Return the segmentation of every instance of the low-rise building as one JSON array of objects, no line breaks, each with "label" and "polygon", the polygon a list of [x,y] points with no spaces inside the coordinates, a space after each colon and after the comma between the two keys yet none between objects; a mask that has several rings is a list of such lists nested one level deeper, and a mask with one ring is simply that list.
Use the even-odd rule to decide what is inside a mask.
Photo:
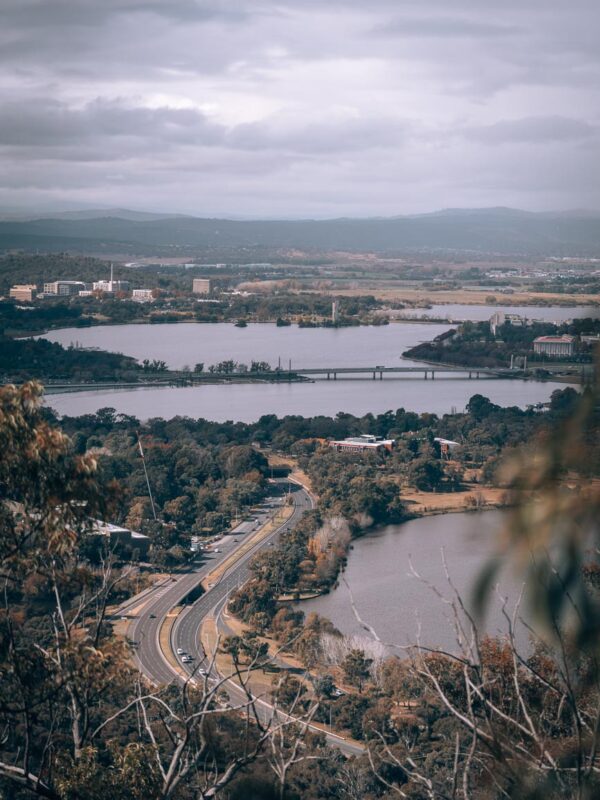
[{"label": "low-rise building", "polygon": [[114,280],[101,280],[93,283],[93,290],[107,293],[128,292],[130,289],[130,282],[125,280]]},{"label": "low-rise building", "polygon": [[116,525],[99,520],[93,520],[90,535],[101,536],[106,537],[110,544],[111,549],[120,551],[121,555],[125,550],[132,555],[136,555],[141,560],[147,557],[150,543],[150,538],[144,534]]},{"label": "low-rise building", "polygon": [[575,336],[565,334],[560,336],[541,336],[536,338],[533,343],[534,353],[541,355],[564,357],[568,357],[573,355],[575,350]]},{"label": "low-rise building", "polygon": [[71,296],[78,295],[80,291],[84,291],[88,289],[87,284],[81,281],[63,280],[58,280],[56,281],[44,283],[44,294],[60,296]]},{"label": "low-rise building", "polygon": [[198,278],[193,278],[192,292],[195,294],[210,294],[211,290],[211,283],[210,279]]},{"label": "low-rise building", "polygon": [[366,434],[353,437],[349,437],[343,440],[333,440],[329,442],[329,446],[335,449],[339,452],[354,452],[392,450],[394,446],[394,440],[388,439],[373,435]]},{"label": "low-rise building", "polygon": [[132,300],[139,302],[151,302],[155,300],[153,293],[154,290],[150,289],[132,289]]},{"label": "low-rise building", "polygon": [[528,325],[528,320],[520,315],[507,313],[500,311],[493,314],[489,321],[492,335],[496,336],[499,328],[506,324],[516,327],[524,327]]},{"label": "low-rise building", "polygon": [[460,447],[460,443],[455,441],[446,439],[441,437],[435,437],[434,442],[438,444],[440,448],[440,451],[443,457],[449,458],[452,451],[459,447]]},{"label": "low-rise building", "polygon": [[24,302],[30,302],[36,297],[37,291],[37,286],[32,284],[25,284],[21,285],[17,284],[10,288],[9,293],[9,297],[16,300]]},{"label": "low-rise building", "polygon": [[581,334],[580,339],[582,344],[588,346],[592,346],[600,344],[600,334]]}]

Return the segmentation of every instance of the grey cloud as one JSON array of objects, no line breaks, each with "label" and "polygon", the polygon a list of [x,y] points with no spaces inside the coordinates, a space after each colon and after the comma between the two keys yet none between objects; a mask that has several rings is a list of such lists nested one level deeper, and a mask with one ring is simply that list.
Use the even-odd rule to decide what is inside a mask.
[{"label": "grey cloud", "polygon": [[[154,150],[177,145],[212,145],[223,139],[223,127],[208,122],[198,111],[185,109],[131,107],[123,104],[96,99],[80,109],[73,109],[55,100],[38,98],[25,105],[13,102],[3,104],[0,131],[0,146],[9,146],[16,150],[28,149],[30,157],[57,157],[69,160],[103,160],[116,157],[128,151]],[[129,140],[129,147],[123,140]]]},{"label": "grey cloud", "polygon": [[149,108],[96,99],[80,109],[73,109],[57,101],[37,98],[25,107],[15,101],[3,104],[3,117],[0,129],[0,146],[11,147],[13,153],[26,150],[28,157],[87,161],[117,159],[144,152],[164,151],[180,146],[195,148],[221,146],[235,150],[263,151],[267,150],[312,155],[399,146],[405,139],[409,126],[394,119],[346,119],[321,122],[284,121],[273,118],[257,123],[227,127],[210,122],[202,113],[192,109]]},{"label": "grey cloud", "polygon": [[600,27],[600,4],[595,0],[572,0],[567,4],[536,0],[435,0],[229,0],[0,0],[0,204],[7,205],[16,191],[23,202],[41,195],[93,203],[163,207],[190,212],[248,214],[397,213],[448,205],[509,204],[531,207],[600,205],[598,182],[600,109],[597,31]]},{"label": "grey cloud", "polygon": [[598,129],[587,122],[559,116],[547,116],[545,117],[531,117],[512,120],[502,120],[490,125],[471,128],[464,132],[467,138],[491,145],[510,143],[575,142],[598,135]]},{"label": "grey cloud", "polygon": [[80,26],[91,27],[104,23],[109,20],[127,15],[155,15],[166,19],[193,22],[215,19],[223,19],[231,21],[241,21],[247,16],[247,4],[241,0],[174,0],[166,2],[160,0],[92,0],[3,0],[3,16],[5,23],[16,25],[25,25],[30,28],[76,27]]},{"label": "grey cloud", "polygon": [[386,23],[375,26],[371,32],[378,35],[425,38],[463,38],[474,37],[482,39],[505,37],[521,34],[523,30],[517,26],[505,24],[497,24],[480,20],[456,17],[440,17],[430,16],[417,18],[394,17]]},{"label": "grey cloud", "polygon": [[239,125],[231,131],[226,140],[233,147],[252,150],[270,149],[277,150],[285,150],[308,154],[344,153],[349,151],[368,150],[373,148],[399,146],[404,142],[409,126],[392,118],[371,118],[330,121],[326,122],[309,122],[291,127],[283,127],[274,120],[257,123]]}]

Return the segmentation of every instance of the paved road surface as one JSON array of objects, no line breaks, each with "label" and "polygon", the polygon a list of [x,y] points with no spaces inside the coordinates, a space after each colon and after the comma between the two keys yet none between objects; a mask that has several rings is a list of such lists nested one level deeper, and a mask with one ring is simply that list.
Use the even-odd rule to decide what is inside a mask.
[{"label": "paved road surface", "polygon": [[[178,575],[174,575],[171,581],[162,582],[156,589],[146,594],[139,603],[126,603],[124,614],[132,620],[128,630],[128,636],[136,644],[136,661],[141,672],[157,685],[170,683],[178,678],[177,673],[165,658],[159,645],[160,628],[166,615],[173,609],[200,583],[201,579],[244,544],[244,538],[228,535],[215,544],[212,552],[202,554],[201,558],[191,571]],[[208,605],[212,608],[223,595],[222,581],[203,596],[202,608]],[[274,509],[265,509],[255,516],[259,519],[257,527],[266,522],[273,513]],[[268,540],[264,540],[243,557],[241,563],[246,563]],[[278,481],[276,488],[281,496],[287,482]],[[142,601],[144,606],[136,613],[128,613],[126,609],[136,608]],[[215,600],[204,600],[213,596]],[[219,549],[219,553],[214,552],[214,548]]]},{"label": "paved road surface", "polygon": [[[212,553],[191,572],[184,574],[162,584],[145,599],[143,608],[137,614],[130,628],[129,637],[137,643],[136,659],[143,674],[158,685],[182,680],[181,676],[164,657],[159,644],[160,628],[165,618],[198,583],[205,575],[242,546],[244,538],[234,542],[235,536],[228,536],[218,543],[220,554]],[[295,526],[305,512],[314,506],[309,492],[293,483],[290,491],[295,506],[292,515],[283,523],[241,557],[222,578],[199,599],[180,613],[174,622],[170,638],[173,653],[180,649],[194,658],[192,664],[184,664],[178,655],[181,670],[200,679],[197,670],[205,658],[200,639],[201,625],[207,614],[216,610],[219,616],[232,591],[243,584],[249,577],[249,561],[259,551],[274,544],[279,535]],[[365,749],[333,733],[326,733],[327,742],[348,755],[360,755]],[[273,707],[261,698],[255,701],[256,710],[263,722],[267,723],[273,715]],[[225,688],[234,702],[243,703],[246,699],[242,690],[229,680]],[[293,719],[278,711],[278,720]],[[268,520],[266,511],[259,519],[261,524]],[[288,482],[279,482],[280,491]],[[322,729],[311,725],[314,730],[323,733]],[[216,671],[213,680],[219,677]]]}]

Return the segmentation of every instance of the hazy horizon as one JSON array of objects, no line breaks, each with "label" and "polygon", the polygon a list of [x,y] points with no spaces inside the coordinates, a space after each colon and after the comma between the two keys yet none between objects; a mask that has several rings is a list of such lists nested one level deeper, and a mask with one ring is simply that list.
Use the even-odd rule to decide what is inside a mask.
[{"label": "hazy horizon", "polygon": [[287,222],[333,221],[345,219],[368,220],[389,220],[405,218],[414,218],[447,214],[506,212],[535,215],[595,217],[600,215],[600,208],[569,208],[544,210],[518,208],[505,206],[460,207],[432,208],[426,211],[384,215],[377,214],[345,215],[320,215],[299,214],[295,216],[278,215],[256,216],[229,213],[200,215],[189,212],[176,212],[169,209],[156,207],[136,208],[108,206],[78,205],[73,204],[70,208],[60,206],[43,208],[9,207],[0,207],[0,219],[10,221],[10,219],[28,221],[46,216],[90,215],[97,214],[99,218],[104,214],[117,217],[121,214],[137,214],[164,218],[175,217],[183,217],[201,219],[217,219],[235,222]]}]

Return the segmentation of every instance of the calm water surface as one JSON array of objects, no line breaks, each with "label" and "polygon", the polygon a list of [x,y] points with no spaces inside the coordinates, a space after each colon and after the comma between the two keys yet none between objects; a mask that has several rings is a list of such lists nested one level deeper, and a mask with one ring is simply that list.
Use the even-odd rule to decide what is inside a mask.
[{"label": "calm water surface", "polygon": [[153,325],[141,324],[63,329],[48,333],[45,338],[66,346],[76,342],[85,347],[95,347],[132,356],[138,359],[162,359],[172,368],[192,367],[200,361],[207,366],[229,359],[248,364],[253,360],[269,362],[274,368],[281,358],[281,366],[287,368],[290,360],[294,367],[399,365],[402,352],[420,342],[429,340],[449,327],[444,324],[423,325],[416,323],[403,323],[377,327],[335,328],[300,328],[293,326],[279,328],[272,324],[250,324],[245,328],[238,328],[230,323],[177,323]]},{"label": "calm water surface", "polygon": [[[121,413],[134,414],[142,419],[183,415],[221,421],[229,420],[254,421],[264,414],[333,415],[341,411],[361,415],[371,412],[376,414],[401,407],[418,412],[447,413],[463,409],[471,396],[479,391],[500,405],[524,405],[545,401],[560,384],[525,381],[439,379],[428,381],[416,377],[378,381],[343,380],[298,384],[260,384],[206,385],[190,388],[172,388],[124,390],[100,390],[48,396],[48,403],[61,414],[76,415],[93,412],[102,407],[111,406]],[[67,346],[72,343],[119,352],[138,358],[163,359],[173,369],[202,362],[207,366],[229,358],[247,364],[254,360],[264,360],[276,366],[280,358],[282,366],[311,367],[327,366],[416,365],[421,363],[400,358],[401,353],[417,343],[428,340],[447,329],[447,325],[404,323],[386,326],[343,329],[300,329],[296,327],[278,328],[271,324],[256,324],[240,330],[231,324],[185,324],[127,325],[53,331],[45,337]]]},{"label": "calm water surface", "polygon": [[[352,598],[362,620],[374,627],[382,641],[402,646],[414,644],[419,636],[424,646],[457,649],[451,609],[436,595],[431,586],[435,587],[446,597],[453,596],[444,572],[444,556],[454,587],[468,600],[476,577],[494,551],[495,538],[502,524],[502,512],[489,511],[477,513],[460,513],[420,518],[401,525],[384,527],[355,541],[340,586],[328,595],[298,605],[306,613],[314,611],[328,618],[345,634],[369,635],[357,620],[351,605]],[[491,635],[506,633],[505,621],[496,598],[484,625]],[[515,578],[500,574],[499,595],[508,596],[511,609],[520,592],[520,584]],[[524,645],[528,639],[521,630],[519,644]],[[421,579],[412,574],[411,564]]]},{"label": "calm water surface", "polygon": [[459,321],[464,320],[481,321],[488,320],[493,313],[501,311],[505,313],[516,314],[526,318],[560,323],[571,319],[589,317],[596,318],[600,317],[600,307],[586,306],[569,307],[555,306],[544,307],[540,306],[518,306],[502,305],[494,306],[459,304],[434,304],[430,309],[406,309],[401,312],[401,316],[408,319],[413,318],[419,319],[434,318],[442,318]]}]

